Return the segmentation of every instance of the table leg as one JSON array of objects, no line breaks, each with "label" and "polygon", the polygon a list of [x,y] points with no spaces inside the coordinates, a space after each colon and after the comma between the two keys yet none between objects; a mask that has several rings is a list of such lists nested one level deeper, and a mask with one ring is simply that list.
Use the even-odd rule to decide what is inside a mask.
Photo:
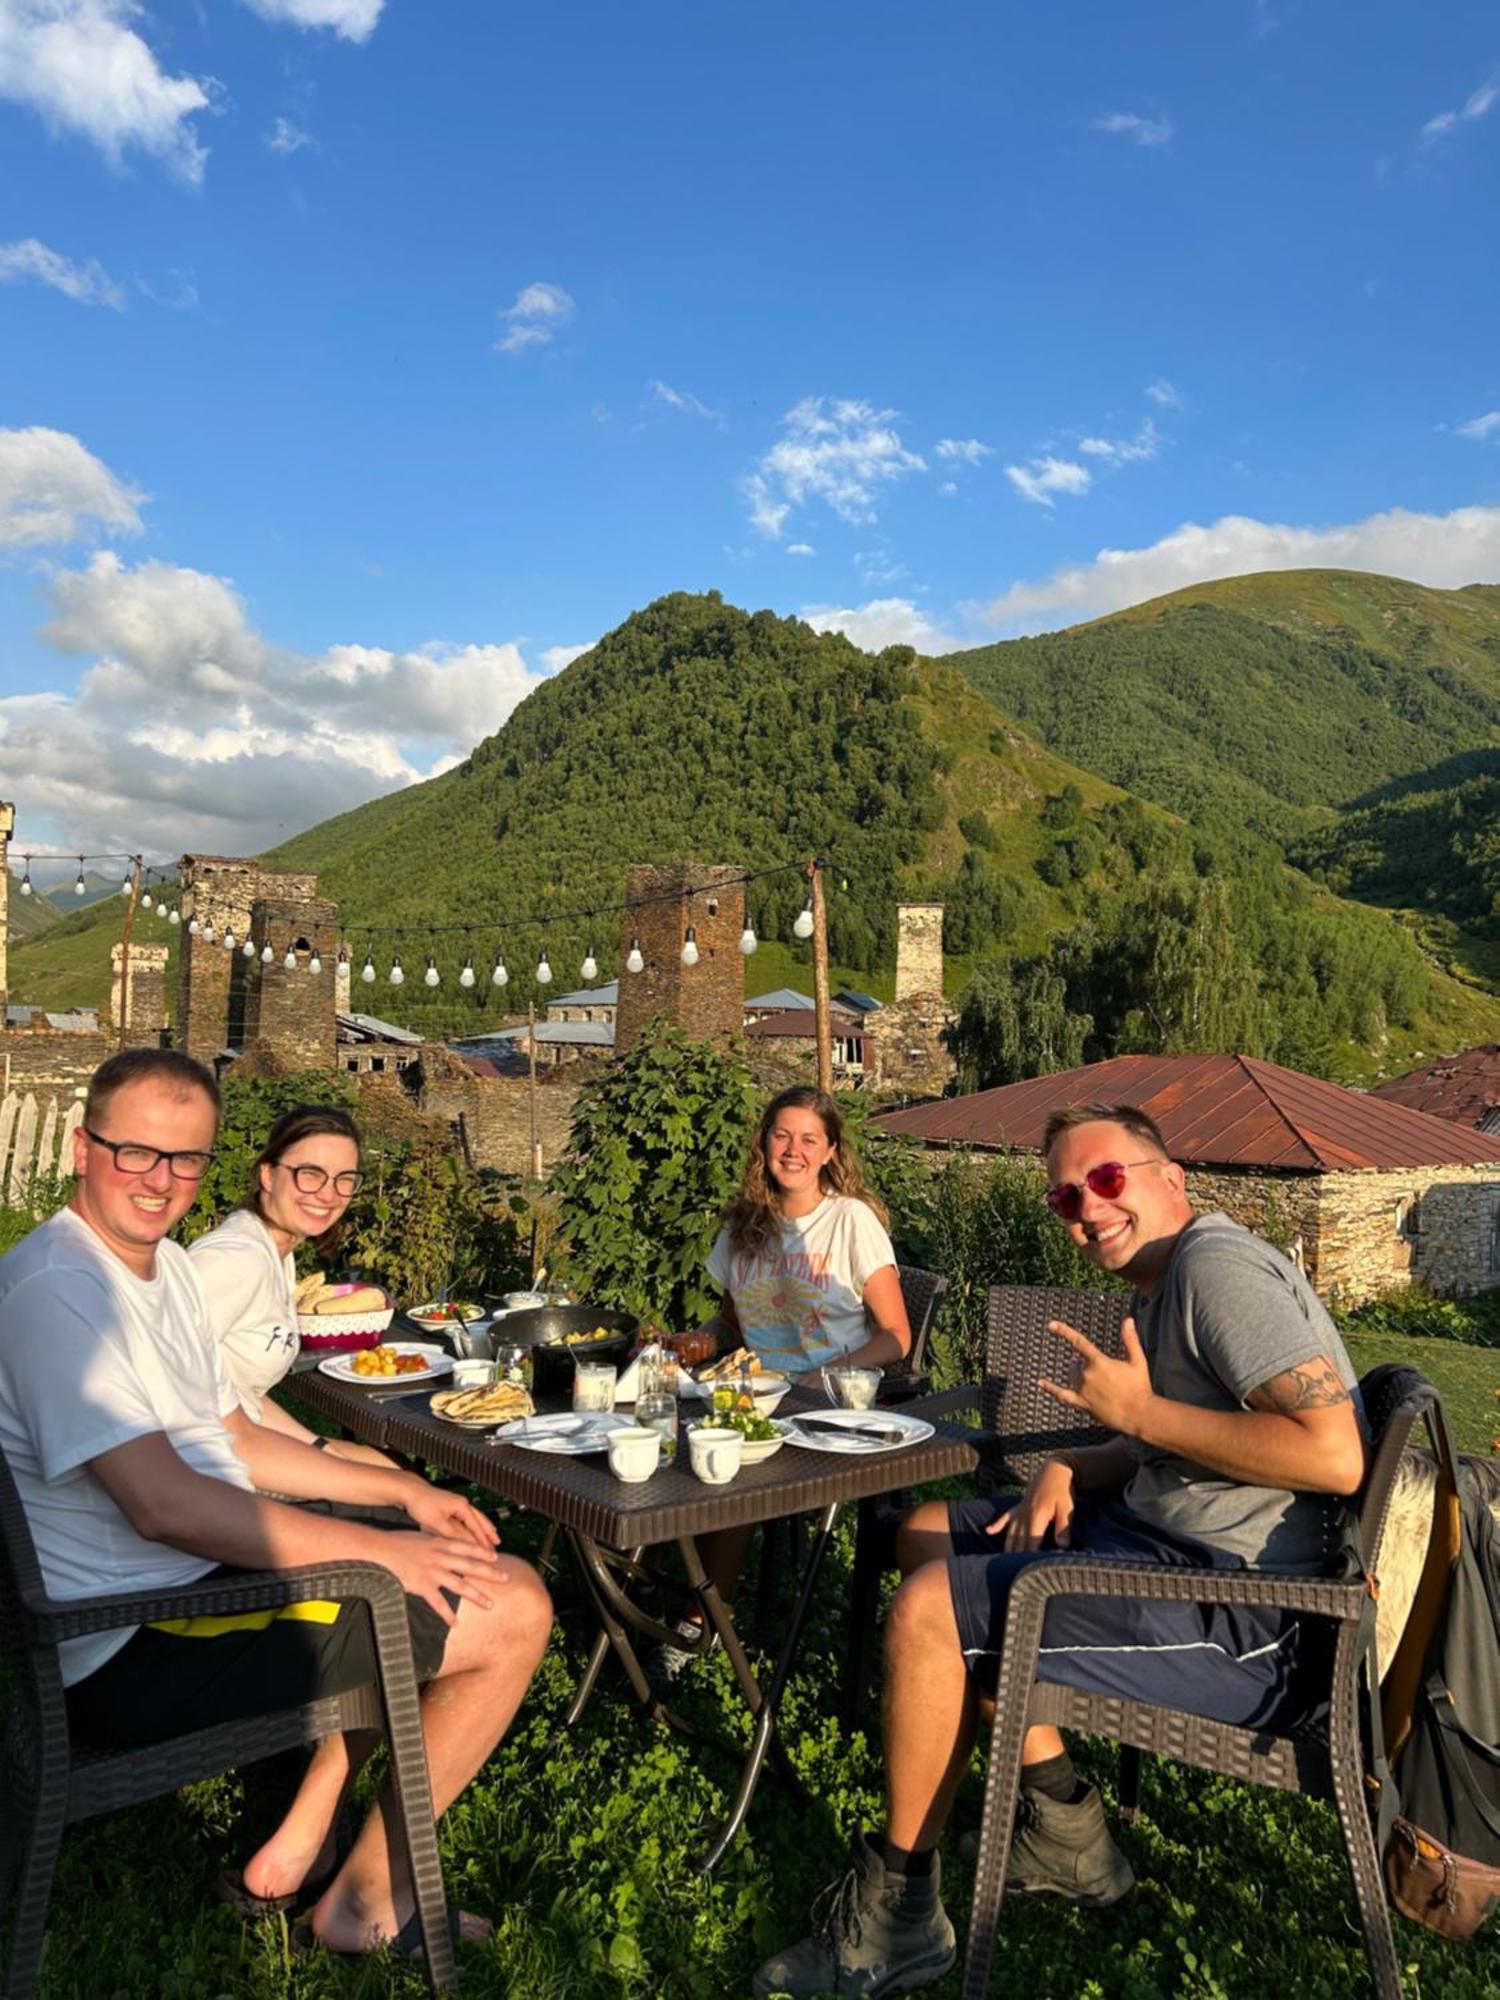
[{"label": "table leg", "polygon": [[824,1511],[819,1520],[780,1653],[777,1658],[768,1689],[763,1692],[747,1662],[719,1593],[705,1575],[695,1545],[689,1540],[680,1544],[690,1577],[706,1615],[724,1645],[755,1722],[750,1749],[744,1762],[734,1801],[698,1868],[705,1875],[718,1864],[742,1825],[752,1801],[772,1738],[779,1708],[818,1575],[841,1503],[833,1502]]},{"label": "table leg", "polygon": [[853,1572],[851,1581],[849,1646],[846,1653],[842,1703],[847,1726],[854,1727],[870,1681],[882,1565],[878,1513],[879,1495],[859,1502]]}]

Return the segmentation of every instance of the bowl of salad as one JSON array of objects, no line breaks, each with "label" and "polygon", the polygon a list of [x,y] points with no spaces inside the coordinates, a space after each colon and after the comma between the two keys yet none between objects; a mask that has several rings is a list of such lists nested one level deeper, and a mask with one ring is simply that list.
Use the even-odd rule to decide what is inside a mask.
[{"label": "bowl of salad", "polygon": [[755,1465],[769,1458],[783,1446],[784,1437],[779,1424],[753,1405],[714,1413],[704,1418],[696,1428],[711,1430],[732,1429],[739,1431],[743,1439],[741,1465]]},{"label": "bowl of salad", "polygon": [[483,1305],[470,1301],[427,1302],[410,1308],[406,1316],[425,1332],[437,1332],[450,1331],[469,1323],[486,1319],[488,1315]]}]

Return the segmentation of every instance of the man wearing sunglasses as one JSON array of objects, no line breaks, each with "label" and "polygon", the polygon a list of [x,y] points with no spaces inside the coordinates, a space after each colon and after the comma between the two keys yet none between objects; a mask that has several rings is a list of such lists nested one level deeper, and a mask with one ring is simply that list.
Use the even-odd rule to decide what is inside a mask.
[{"label": "man wearing sunglasses", "polygon": [[[853,1863],[821,1929],[759,1969],[756,1993],[872,1995],[907,1991],[939,1979],[955,1957],[954,1932],[940,1901],[937,1845],[995,1681],[1009,1589],[1019,1569],[1055,1548],[1184,1567],[1322,1572],[1337,1548],[1341,1500],[1356,1493],[1364,1474],[1365,1444],[1354,1373],[1334,1325],[1302,1274],[1280,1253],[1218,1212],[1197,1218],[1154,1121],[1133,1106],[1089,1105],[1055,1113],[1045,1132],[1046,1203],[1087,1260],[1135,1287],[1118,1360],[1057,1321],[1058,1376],[1041,1386],[1113,1436],[1048,1459],[1018,1497],[923,1505],[904,1524],[898,1555],[906,1574],[886,1626],[887,1826],[857,1839]],[[1057,1598],[1046,1611],[1038,1676],[1100,1693],[1180,1708],[1243,1727],[1317,1722],[1328,1682],[1326,1629],[1294,1616],[1171,1603]],[[1031,1728],[1006,1886],[1102,1908],[1128,1891],[1134,1876],[1106,1828],[1098,1791],[1078,1778],[1057,1730]]]},{"label": "man wearing sunglasses", "polygon": [[[497,1552],[494,1526],[465,1500],[404,1472],[339,1459],[247,1417],[225,1370],[189,1257],[167,1235],[194,1202],[217,1135],[218,1089],[207,1070],[176,1052],[137,1049],[109,1058],[94,1075],[75,1144],[73,1200],[0,1260],[0,1441],[21,1495],[49,1594],[63,1600],[117,1592],[167,1591],[215,1572],[370,1560],[394,1572],[406,1590],[435,1806],[441,1812],[477,1771],[504,1732],[548,1641],[552,1614],[544,1587],[529,1567]],[[373,1636],[365,1607],[318,1601],[269,1614],[119,1628],[64,1642],[60,1650],[71,1725],[86,1740],[127,1747],[350,1689],[374,1678]],[[357,1952],[414,1939],[412,1889],[378,1803],[347,1857],[334,1846],[338,1811],[371,1744],[333,1736],[319,1745],[283,1824],[221,1889],[247,1915],[313,1907],[312,1934],[334,1948]]]}]

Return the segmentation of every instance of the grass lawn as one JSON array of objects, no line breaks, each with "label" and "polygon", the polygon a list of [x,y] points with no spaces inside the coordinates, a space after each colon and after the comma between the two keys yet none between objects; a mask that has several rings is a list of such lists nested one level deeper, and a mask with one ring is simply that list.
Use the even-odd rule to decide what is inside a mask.
[{"label": "grass lawn", "polygon": [[[664,1995],[703,2000],[744,1993],[758,1958],[804,1932],[811,1897],[838,1872],[852,1832],[880,1817],[880,1753],[873,1733],[847,1733],[832,1708],[845,1641],[849,1543],[830,1560],[784,1712],[784,1738],[816,1804],[805,1810],[768,1777],[742,1837],[711,1880],[693,1873],[700,1823],[724,1808],[725,1761],[638,1720],[608,1673],[577,1737],[556,1736],[588,1635],[566,1578],[556,1593],[565,1616],[516,1730],[442,1828],[449,1887],[463,1905],[496,1918],[496,1939],[465,1957],[465,1994],[547,2000]],[[1041,2000],[1357,1995],[1366,1992],[1363,1951],[1332,1811],[1158,1763],[1148,1772],[1144,1818],[1121,1837],[1140,1879],[1135,1893],[1103,1915],[1087,1915],[1044,1898],[1006,1905],[991,1991]],[[209,1894],[216,1869],[243,1859],[271,1819],[294,1768],[262,1766],[73,1832],[66,1838],[50,1928],[44,1993],[79,2000],[116,1996],[414,1995],[426,1990],[418,1974],[383,1961],[351,1971],[325,1956],[295,1959],[280,1919],[245,1927]],[[1500,1354],[1441,1342],[1383,1337],[1352,1342],[1361,1370],[1381,1359],[1411,1359],[1443,1387],[1469,1450],[1488,1446]],[[1410,1995],[1475,2000],[1500,1994],[1500,1936],[1453,1946],[1395,1919]],[[744,1740],[748,1724],[720,1660],[695,1668],[680,1703],[695,1720]],[[947,1901],[962,1934],[971,1878],[955,1861],[946,1877]],[[506,1546],[529,1553],[540,1538],[532,1517],[505,1523]],[[1109,1788],[1114,1753],[1091,1744],[1082,1758]],[[981,1772],[976,1763],[959,1810],[976,1822]],[[958,1968],[930,1992],[948,2000],[959,1992]]]}]

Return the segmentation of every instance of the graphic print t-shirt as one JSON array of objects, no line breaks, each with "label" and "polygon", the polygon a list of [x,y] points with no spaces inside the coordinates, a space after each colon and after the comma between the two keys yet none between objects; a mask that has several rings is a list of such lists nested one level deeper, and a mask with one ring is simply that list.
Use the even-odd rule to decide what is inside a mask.
[{"label": "graphic print t-shirt", "polygon": [[854,1197],[830,1194],[807,1216],[782,1222],[778,1233],[758,1253],[746,1254],[731,1249],[727,1228],[720,1233],[706,1261],[706,1269],[732,1300],[747,1345],[758,1355],[766,1367],[797,1374],[823,1366],[864,1343],[869,1335],[862,1302],[865,1287],[873,1273],[896,1263],[890,1238],[867,1203]]}]

